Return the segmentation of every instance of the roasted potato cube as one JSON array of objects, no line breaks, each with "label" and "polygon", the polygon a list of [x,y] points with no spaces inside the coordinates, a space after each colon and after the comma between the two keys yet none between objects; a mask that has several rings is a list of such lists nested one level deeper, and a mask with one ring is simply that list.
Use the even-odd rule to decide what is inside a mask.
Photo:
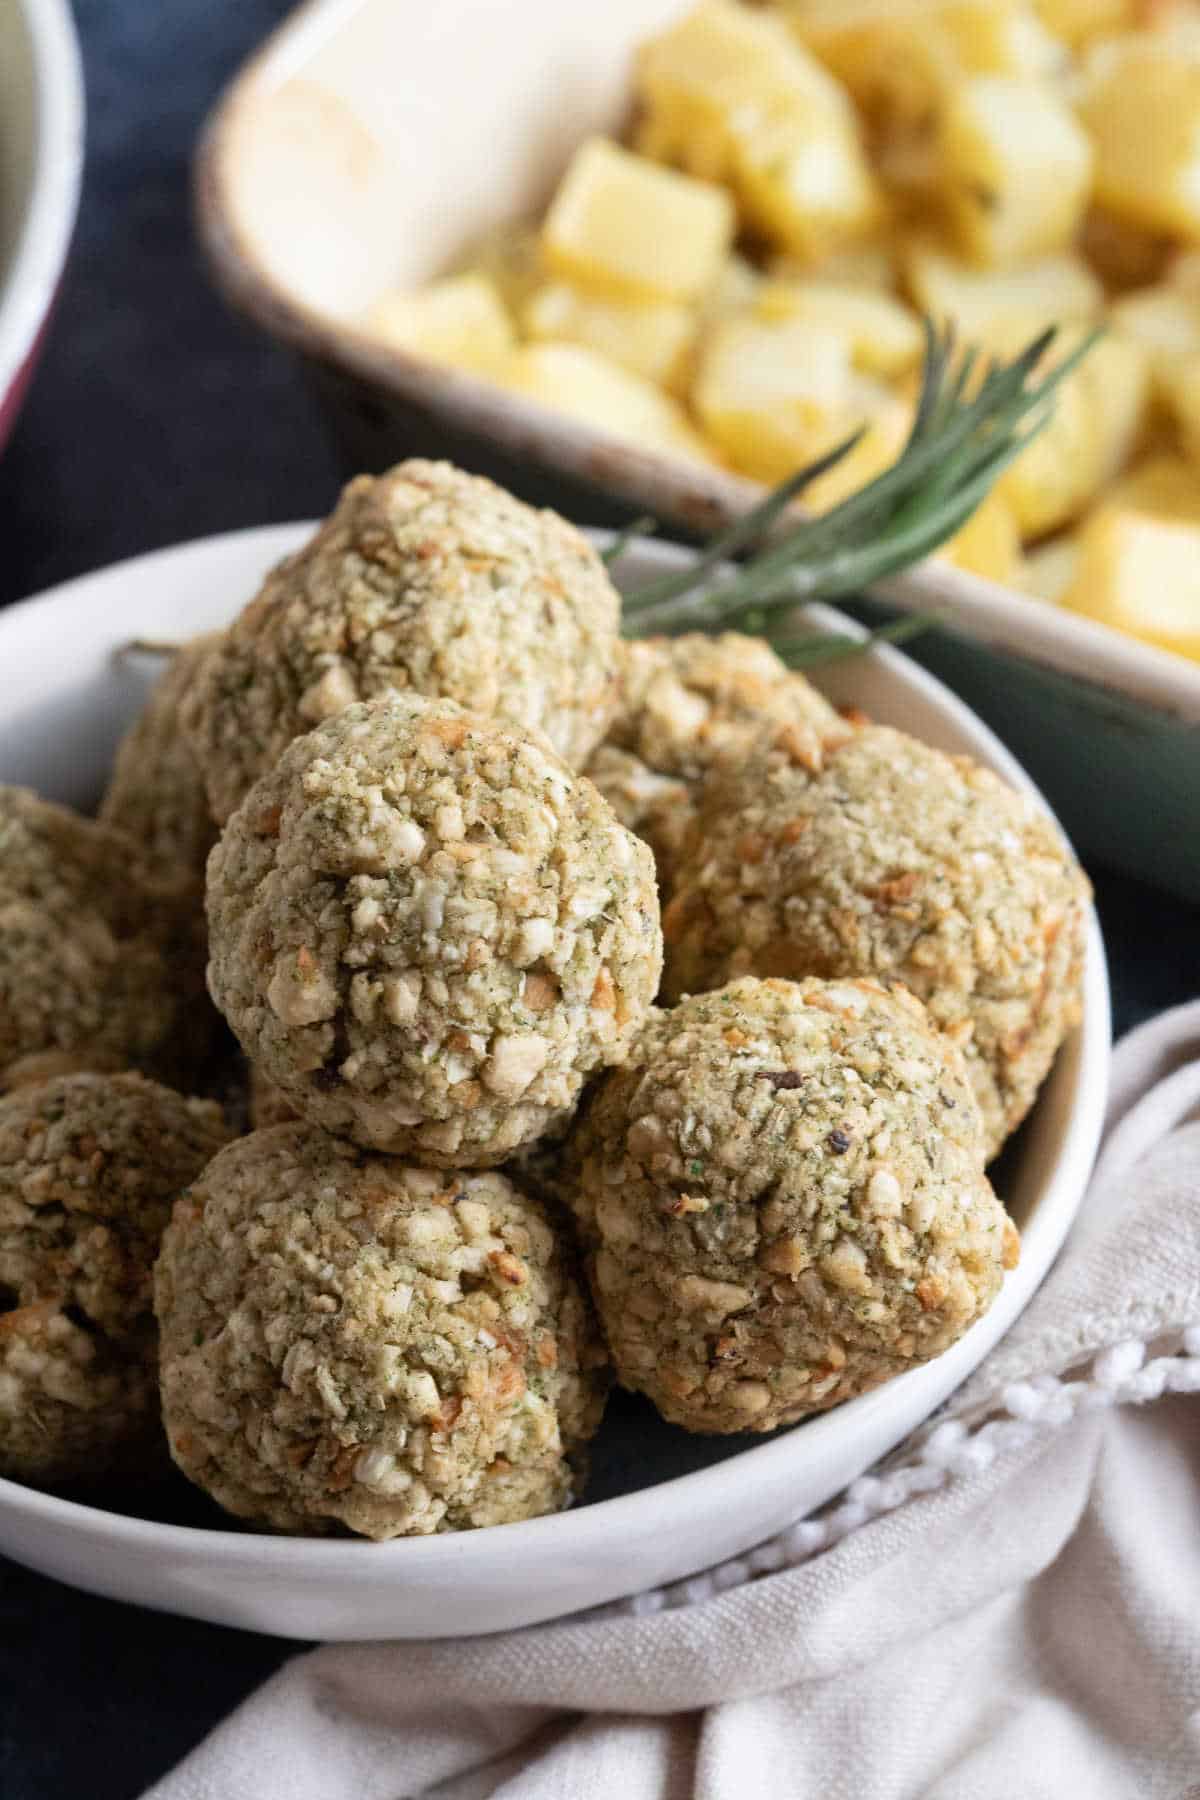
[{"label": "roasted potato cube", "polygon": [[1036,10],[1044,25],[1054,36],[1071,46],[1084,45],[1090,38],[1117,33],[1137,23],[1138,0],[1035,0]]},{"label": "roasted potato cube", "polygon": [[1079,556],[1075,576],[1061,599],[1064,606],[1163,648],[1200,660],[1200,522],[1163,518],[1110,503],[1099,508],[1078,534]]},{"label": "roasted potato cube", "polygon": [[804,502],[812,511],[824,511],[888,467],[901,449],[911,422],[911,407],[882,382],[853,371],[846,335],[823,325],[740,317],[715,326],[703,346],[692,395],[693,407],[707,434],[737,470],[768,484],[776,483],[866,425],[866,432],[848,456],[805,491]]},{"label": "roasted potato cube", "polygon": [[915,406],[887,385],[873,376],[853,374],[844,421],[838,429],[830,431],[828,449],[849,433],[865,425],[863,435],[848,454],[804,490],[803,503],[808,510],[819,515],[841,503],[893,465],[905,446],[912,424]]},{"label": "roasted potato cube", "polygon": [[643,46],[638,57],[637,84],[644,115],[636,140],[643,150],[708,179],[726,181],[735,194],[745,222],[759,234],[812,260],[867,232],[880,216],[880,196],[862,150],[856,117],[844,90],[793,40],[780,20],[728,0],[705,0],[678,23]]},{"label": "roasted potato cube", "polygon": [[1144,33],[1097,46],[1079,110],[1080,119],[1092,138],[1095,152],[1095,190],[1098,200],[1113,213],[1146,227],[1200,242],[1200,50],[1185,43]]},{"label": "roasted potato cube", "polygon": [[1114,331],[1142,346],[1149,357],[1155,396],[1171,411],[1180,359],[1200,350],[1200,294],[1194,294],[1174,285],[1163,283],[1127,294],[1111,306],[1110,317]]},{"label": "roasted potato cube", "polygon": [[1062,61],[1062,51],[1022,0],[780,0],[795,34],[847,87],[860,105],[890,128],[906,129],[925,122],[941,97],[966,76],[985,73],[1032,79],[1049,73]]},{"label": "roasted potato cube", "polygon": [[481,274],[468,273],[434,282],[420,291],[386,295],[373,307],[364,320],[364,330],[378,341],[434,362],[483,371],[513,348],[515,336],[511,319],[493,283]]},{"label": "roasted potato cube", "polygon": [[551,204],[543,226],[541,248],[548,267],[566,278],[619,297],[688,302],[697,300],[716,280],[732,243],[735,210],[729,196],[719,188],[659,166],[603,138],[591,138],[576,153]]},{"label": "roasted potato cube", "polygon": [[1058,604],[1075,580],[1079,562],[1079,549],[1076,535],[1064,534],[1045,543],[1025,554],[1020,583],[1023,590],[1032,596]]},{"label": "roasted potato cube", "polygon": [[816,279],[842,285],[890,291],[896,287],[898,274],[898,252],[896,244],[889,239],[879,238],[845,246],[824,258],[815,267],[806,259],[782,253],[769,259],[768,269],[771,276],[786,280]]},{"label": "roasted potato cube", "polygon": [[520,315],[524,334],[535,341],[556,341],[580,344],[597,351],[659,386],[675,389],[684,377],[689,352],[698,323],[694,308],[675,302],[642,302],[593,293],[565,281],[552,281],[535,290]]},{"label": "roasted potato cube", "polygon": [[1176,358],[1167,401],[1168,408],[1176,426],[1180,447],[1195,469],[1200,469],[1200,352],[1192,352]]},{"label": "roasted potato cube", "polygon": [[1045,85],[995,76],[977,76],[952,88],[939,117],[938,140],[947,209],[963,253],[980,265],[1008,267],[1067,247],[1080,224],[1090,191],[1092,155],[1090,142],[1066,105]]},{"label": "roasted potato cube", "polygon": [[1119,507],[1161,518],[1180,520],[1200,524],[1200,472],[1194,463],[1170,453],[1160,453],[1148,457],[1127,472],[1108,489],[1106,499]]},{"label": "roasted potato cube", "polygon": [[886,377],[900,376],[919,363],[925,341],[918,317],[902,301],[882,292],[817,279],[801,281],[770,279],[763,284],[757,296],[756,311],[762,319],[828,326],[848,338],[852,363],[865,372]]},{"label": "roasted potato cube", "polygon": [[826,327],[735,317],[716,324],[702,346],[692,396],[693,409],[708,436],[737,469],[762,481],[776,482],[821,453],[852,428],[846,422],[852,387],[848,341],[842,333]]},{"label": "roasted potato cube", "polygon": [[907,248],[904,267],[907,290],[918,307],[938,321],[953,320],[965,338],[973,340],[988,336],[1010,319],[1045,324],[1096,317],[1105,297],[1099,280],[1079,257],[1063,254],[1041,258],[1006,270],[982,271],[969,266],[931,241],[916,239]]},{"label": "roasted potato cube", "polygon": [[728,258],[714,286],[705,297],[700,310],[705,319],[714,319],[743,310],[753,305],[763,280],[761,272],[743,257],[735,253]]},{"label": "roasted potato cube", "polygon": [[502,385],[546,407],[571,416],[640,449],[711,464],[715,459],[689,422],[683,410],[668,394],[592,349],[560,343],[522,345],[497,367],[492,377]]},{"label": "roasted potato cube", "polygon": [[[1051,421],[1003,474],[995,490],[1013,510],[1023,540],[1040,538],[1076,518],[1126,463],[1144,421],[1148,391],[1148,369],[1145,354],[1138,346],[1114,337],[1100,340],[1056,391]],[[1031,336],[1026,327],[1007,331],[997,348],[1010,354]],[[1064,333],[1052,352],[1056,358],[1065,355],[1078,340],[1078,333]]]},{"label": "roasted potato cube", "polygon": [[993,493],[986,498],[967,522],[938,554],[938,558],[966,572],[1010,586],[1019,586],[1023,578],[1024,566],[1020,534],[1014,514],[1003,498]]}]

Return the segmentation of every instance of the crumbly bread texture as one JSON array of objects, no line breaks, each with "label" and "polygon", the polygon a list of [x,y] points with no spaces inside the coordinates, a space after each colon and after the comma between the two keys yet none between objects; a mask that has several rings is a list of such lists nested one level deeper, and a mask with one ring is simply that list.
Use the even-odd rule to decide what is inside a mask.
[{"label": "crumbly bread texture", "polygon": [[982,1126],[960,1054],[908,992],[864,980],[827,982],[742,979],[653,1017],[627,1066],[603,1078],[579,1119],[570,1148],[572,1202],[581,1229],[595,1302],[621,1382],[647,1395],[668,1419],[696,1432],[766,1431],[856,1396],[947,1349],[990,1306],[1018,1252],[1017,1235],[984,1175]]},{"label": "crumbly bread texture", "polygon": [[[147,868],[156,881],[190,901],[203,894],[206,861],[217,834],[208,803],[202,772],[180,722],[180,708],[201,664],[220,641],[219,634],[208,634],[178,648],[152,689],[143,708],[120,742],[98,816],[102,823],[127,834],[137,846]],[[196,908],[202,919],[202,900]]]},{"label": "crumbly bread texture", "polygon": [[572,774],[543,738],[465,713],[451,702],[394,696],[348,709],[293,744],[231,820],[209,864],[210,987],[248,1055],[302,1118],[366,1145],[446,1168],[497,1165],[548,1129],[575,1105],[586,1076],[623,1058],[658,988],[662,939],[651,855],[616,819],[589,780]]},{"label": "crumbly bread texture", "polygon": [[62,1054],[77,1066],[134,1066],[174,1079],[185,1079],[208,1052],[216,1019],[204,996],[202,952],[194,925],[145,871],[136,843],[121,833],[43,800],[25,789],[0,787],[0,1070],[29,1057]]},{"label": "crumbly bread texture", "polygon": [[157,1395],[156,1338],[152,1309],[152,1267],[174,1198],[222,1146],[228,1135],[216,1105],[184,1097],[135,1075],[77,1074],[46,1079],[0,1100],[0,1474],[42,1485],[95,1480],[110,1473],[165,1465]]},{"label": "crumbly bread texture", "polygon": [[715,771],[705,790],[703,813],[665,921],[668,997],[713,988],[740,974],[787,977],[856,975],[897,978],[924,1002],[934,1023],[962,1047],[981,1108],[990,1155],[1025,1116],[1061,1042],[1080,1018],[1089,887],[1053,823],[1035,803],[965,756],[952,757],[889,728],[866,726],[827,751],[818,767],[796,757],[778,733],[763,734],[746,758]]},{"label": "crumbly bread texture", "polygon": [[411,460],[377,477],[360,476],[346,487],[335,510],[308,544],[277,567],[196,674],[183,717],[207,784],[213,813],[222,823],[294,738],[358,701],[404,690],[454,700],[516,726],[540,728],[568,763],[580,768],[605,732],[614,704],[620,601],[600,558],[581,532],[553,512],[529,507],[489,481],[442,463]]},{"label": "crumbly bread texture", "polygon": [[604,1355],[589,1308],[542,1208],[497,1172],[433,1172],[364,1152],[298,1123],[243,1137],[222,1153],[176,1207],[157,1270],[164,1417],[175,1461],[228,1511],[282,1531],[322,1532],[339,1526],[375,1539],[470,1528],[532,1517],[567,1505],[574,1485],[568,1457],[596,1431],[604,1400]]},{"label": "crumbly bread texture", "polygon": [[646,839],[654,851],[661,889],[669,893],[696,818],[703,777],[722,759],[740,760],[764,728],[771,725],[786,734],[794,755],[818,766],[826,746],[844,739],[850,728],[803,675],[789,670],[765,641],[733,632],[714,636],[698,633],[625,642],[620,646],[617,712],[606,736],[586,770],[624,824]]}]

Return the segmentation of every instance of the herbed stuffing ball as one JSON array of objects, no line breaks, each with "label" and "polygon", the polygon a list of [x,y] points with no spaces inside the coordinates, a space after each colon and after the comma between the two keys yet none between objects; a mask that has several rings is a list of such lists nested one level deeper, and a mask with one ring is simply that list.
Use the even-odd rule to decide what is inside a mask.
[{"label": "herbed stuffing ball", "polygon": [[348,709],[293,744],[231,820],[209,864],[210,987],[250,1058],[303,1118],[361,1143],[442,1167],[494,1166],[537,1137],[575,1104],[587,1075],[623,1058],[658,988],[662,942],[651,854],[619,824],[590,782],[572,774],[543,738],[465,713],[451,702],[396,696]]},{"label": "herbed stuffing ball", "polygon": [[1033,801],[963,755],[952,757],[894,730],[868,725],[828,751],[818,768],[796,759],[779,735],[764,734],[744,761],[715,771],[705,791],[701,819],[665,919],[667,967],[664,991],[669,998],[717,987],[740,974],[787,977],[861,975],[899,979],[924,1002],[933,1021],[963,1049],[982,1113],[989,1156],[1024,1117],[1066,1034],[1079,1022],[1089,888],[1053,823]]},{"label": "herbed stuffing ball", "polygon": [[376,1540],[495,1524],[555,1511],[568,1502],[574,1485],[568,1458],[595,1432],[603,1406],[604,1356],[587,1306],[545,1212],[498,1173],[436,1173],[364,1152],[297,1123],[244,1137],[223,1151],[176,1206],[158,1267],[156,1304],[162,1337],[162,1395],[169,1442],[178,1466],[229,1511],[280,1530],[319,1533],[339,1525]]},{"label": "herbed stuffing ball", "polygon": [[0,787],[0,1071],[26,1058],[60,1053],[78,1064],[135,1066],[171,1078],[187,1076],[207,1052],[215,1020],[203,992],[203,960],[191,922],[181,919],[171,899],[144,874],[136,844],[121,833],[42,800],[26,789]]},{"label": "herbed stuffing ball", "polygon": [[0,1475],[48,1486],[165,1465],[158,1403],[155,1329],[152,1311],[152,1267],[172,1203],[228,1138],[220,1112],[214,1104],[186,1098],[135,1075],[75,1074],[28,1086],[0,1102]]},{"label": "herbed stuffing ball", "polygon": [[468,475],[448,464],[412,460],[381,475],[354,479],[312,541],[277,567],[198,673],[183,715],[216,818],[223,823],[294,738],[354,703],[403,690],[453,699],[514,726],[540,729],[571,766],[580,768],[603,735],[613,710],[620,600],[598,555],[582,534],[555,513],[532,509],[485,479]]},{"label": "herbed stuffing ball", "polygon": [[701,633],[625,642],[620,646],[617,711],[605,739],[587,764],[587,771],[623,823],[649,843],[655,855],[660,887],[668,894],[696,817],[703,778],[720,759],[739,760],[768,724],[787,732],[794,754],[817,766],[826,746],[844,739],[850,728],[803,675],[789,670],[765,641],[729,631],[714,637]]},{"label": "herbed stuffing ball", "polygon": [[947,1349],[989,1307],[1018,1252],[1017,1235],[985,1178],[981,1123],[961,1056],[910,994],[865,980],[827,982],[743,979],[653,1017],[628,1064],[600,1081],[578,1122],[571,1147],[575,1208],[588,1259],[596,1304],[621,1383],[645,1393],[669,1420],[697,1432],[767,1431],[853,1397]]},{"label": "herbed stuffing ball", "polygon": [[141,711],[120,742],[98,816],[102,823],[125,833],[133,840],[155,881],[189,899],[203,893],[206,859],[217,835],[208,803],[202,772],[180,723],[180,708],[202,662],[220,641],[219,634],[207,634],[175,650]]}]

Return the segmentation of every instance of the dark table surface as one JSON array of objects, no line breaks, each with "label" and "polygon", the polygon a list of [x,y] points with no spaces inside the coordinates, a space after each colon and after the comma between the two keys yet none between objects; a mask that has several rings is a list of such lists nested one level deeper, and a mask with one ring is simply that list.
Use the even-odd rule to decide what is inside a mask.
[{"label": "dark table surface", "polygon": [[[292,361],[228,317],[209,286],[191,231],[188,180],[190,146],[205,111],[239,61],[288,9],[280,0],[246,0],[218,8],[203,0],[76,0],[89,90],[88,162],[80,224],[50,343],[17,432],[0,465],[0,604],[126,555],[231,527],[314,515],[327,509],[341,474]],[[85,1793],[93,1800],[132,1800],[290,1653],[277,1641],[147,1613],[88,1598],[0,1560],[0,1800],[48,1800]],[[1113,969],[1117,1030],[1195,993],[1195,911],[1129,881],[1092,868]]]}]

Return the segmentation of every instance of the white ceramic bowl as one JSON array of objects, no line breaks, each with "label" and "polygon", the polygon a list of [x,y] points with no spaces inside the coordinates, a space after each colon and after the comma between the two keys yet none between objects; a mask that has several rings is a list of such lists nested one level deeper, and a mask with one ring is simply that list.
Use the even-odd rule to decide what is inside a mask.
[{"label": "white ceramic bowl", "polygon": [[66,255],[77,208],[82,167],[84,100],[78,47],[67,0],[0,0],[0,447],[8,435],[28,382]]},{"label": "white ceramic bowl", "polygon": [[[481,1531],[382,1544],[259,1536],[235,1529],[200,1529],[112,1513],[0,1481],[0,1549],[20,1561],[90,1591],[192,1616],[299,1638],[344,1639],[459,1635],[522,1625],[674,1580],[748,1548],[829,1499],[924,1419],[970,1372],[1025,1306],[1056,1254],[1084,1193],[1104,1111],[1109,1043],[1108,989],[1102,944],[1094,921],[1089,940],[1083,1027],[1064,1048],[1028,1123],[1002,1164],[998,1184],[1024,1236],[1022,1257],[990,1313],[943,1357],[802,1426],[764,1440],[690,1439],[629,1402],[618,1404],[596,1457],[609,1471],[622,1457],[621,1432],[638,1432],[620,1494],[555,1516]],[[145,678],[111,653],[130,636],[183,637],[224,623],[252,593],[266,567],[299,544],[308,527],[289,526],[231,534],[147,556],[71,583],[0,616],[0,780],[31,784],[49,796],[82,806],[94,800],[120,729],[138,704]],[[1032,784],[996,739],[944,688],[897,652],[878,649],[823,671],[819,679],[831,696],[950,750],[970,752],[1021,788]],[[681,553],[654,545],[625,560],[622,573],[644,581]],[[813,608],[814,623],[845,626],[834,613]]]}]

